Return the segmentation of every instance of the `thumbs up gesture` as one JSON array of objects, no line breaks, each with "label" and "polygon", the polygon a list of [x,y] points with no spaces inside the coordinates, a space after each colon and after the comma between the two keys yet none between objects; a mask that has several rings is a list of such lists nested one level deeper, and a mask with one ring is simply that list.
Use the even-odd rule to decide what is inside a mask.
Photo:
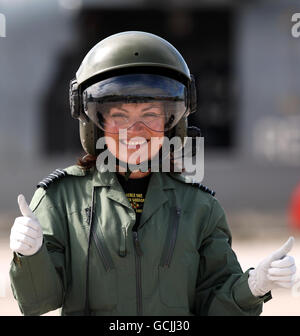
[{"label": "thumbs up gesture", "polygon": [[41,227],[37,219],[32,212],[27,203],[23,195],[18,195],[18,201],[19,207],[22,217],[17,217],[15,220],[11,230],[10,239],[10,248],[15,252],[17,252],[23,255],[28,256],[35,254],[39,250],[42,245],[43,235]]},{"label": "thumbs up gesture", "polygon": [[277,287],[281,287],[290,288],[294,285],[295,281],[296,269],[295,262],[293,257],[287,255],[292,248],[294,241],[294,237],[290,237],[287,242],[265,259],[261,261],[255,269],[250,271],[248,281],[249,287],[251,291],[254,296],[263,296],[269,291]]}]

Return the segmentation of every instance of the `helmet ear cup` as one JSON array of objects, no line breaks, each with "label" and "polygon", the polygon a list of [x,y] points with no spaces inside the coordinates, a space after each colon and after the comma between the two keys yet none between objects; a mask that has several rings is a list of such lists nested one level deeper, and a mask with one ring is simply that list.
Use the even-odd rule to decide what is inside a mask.
[{"label": "helmet ear cup", "polygon": [[83,113],[78,84],[76,78],[70,81],[69,95],[69,99],[71,112],[71,116],[75,119],[79,119],[79,130],[81,143],[83,148],[86,153],[91,155],[96,156],[97,152],[96,147],[96,143],[100,135],[100,131],[92,121]]},{"label": "helmet ear cup", "polygon": [[69,91],[69,101],[70,105],[71,115],[74,119],[78,119],[79,118],[81,113],[80,108],[81,103],[80,102],[80,97],[77,80],[76,79],[72,79],[70,82]]},{"label": "helmet ear cup", "polygon": [[96,148],[96,145],[97,141],[100,137],[102,132],[91,120],[87,121],[85,121],[79,120],[79,126],[80,138],[82,146],[85,152],[88,154],[95,156],[99,154]]},{"label": "helmet ear cup", "polygon": [[190,78],[191,76],[190,89],[190,113],[195,113],[197,109],[197,93],[196,89],[195,80],[194,76],[191,73]]}]

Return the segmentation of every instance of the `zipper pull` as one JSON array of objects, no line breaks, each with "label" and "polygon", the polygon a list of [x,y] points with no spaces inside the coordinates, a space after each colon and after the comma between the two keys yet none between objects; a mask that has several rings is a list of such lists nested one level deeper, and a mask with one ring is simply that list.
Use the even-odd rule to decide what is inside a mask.
[{"label": "zipper pull", "polygon": [[85,209],[86,217],[86,221],[87,225],[90,225],[90,221],[91,211],[91,207],[89,207]]},{"label": "zipper pull", "polygon": [[139,240],[138,239],[138,233],[137,231],[133,231],[133,235],[134,245],[136,252],[138,256],[142,256],[143,254],[140,244]]}]

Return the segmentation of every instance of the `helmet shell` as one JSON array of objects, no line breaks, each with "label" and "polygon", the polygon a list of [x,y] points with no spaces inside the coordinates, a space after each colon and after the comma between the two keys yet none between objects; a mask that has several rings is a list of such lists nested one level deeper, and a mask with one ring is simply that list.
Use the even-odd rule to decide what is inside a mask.
[{"label": "helmet shell", "polygon": [[104,74],[108,72],[126,69],[143,67],[155,69],[158,71],[168,70],[181,75],[190,81],[190,71],[184,59],[174,46],[162,38],[150,33],[135,31],[129,31],[112,35],[97,43],[88,53],[83,60],[76,74],[77,83],[80,85],[93,77],[97,75]]}]

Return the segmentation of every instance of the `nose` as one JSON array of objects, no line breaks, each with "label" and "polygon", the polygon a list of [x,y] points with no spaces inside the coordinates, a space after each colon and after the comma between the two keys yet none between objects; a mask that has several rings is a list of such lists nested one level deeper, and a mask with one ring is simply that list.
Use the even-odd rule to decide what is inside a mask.
[{"label": "nose", "polygon": [[127,129],[129,130],[127,131],[140,131],[145,129],[146,125],[141,121],[137,121]]}]

